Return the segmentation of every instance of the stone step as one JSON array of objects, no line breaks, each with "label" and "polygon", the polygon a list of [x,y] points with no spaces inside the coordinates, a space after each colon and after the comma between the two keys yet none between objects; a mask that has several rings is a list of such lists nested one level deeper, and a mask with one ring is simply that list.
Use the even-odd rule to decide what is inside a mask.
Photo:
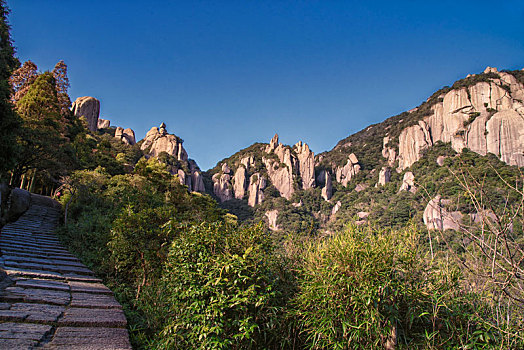
[{"label": "stone step", "polygon": [[64,248],[53,232],[57,225],[62,214],[58,204],[49,198],[31,195],[35,199],[29,209],[18,221],[4,226],[0,234],[0,266],[4,269],[12,283],[0,292],[0,349],[30,349],[34,348],[57,349],[131,349],[125,318],[122,307],[115,299],[112,292],[84,265]]}]

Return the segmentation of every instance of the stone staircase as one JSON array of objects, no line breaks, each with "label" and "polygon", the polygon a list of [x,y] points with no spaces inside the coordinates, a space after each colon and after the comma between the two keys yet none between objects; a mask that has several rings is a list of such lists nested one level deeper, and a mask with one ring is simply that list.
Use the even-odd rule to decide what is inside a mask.
[{"label": "stone staircase", "polygon": [[0,293],[0,349],[131,349],[126,327],[127,323],[121,306],[114,298],[112,292],[84,265],[61,245],[53,231],[57,226],[60,215],[60,207],[58,203],[47,197],[31,194],[31,207],[16,222],[5,225],[0,233],[0,266],[7,272],[6,286]]}]

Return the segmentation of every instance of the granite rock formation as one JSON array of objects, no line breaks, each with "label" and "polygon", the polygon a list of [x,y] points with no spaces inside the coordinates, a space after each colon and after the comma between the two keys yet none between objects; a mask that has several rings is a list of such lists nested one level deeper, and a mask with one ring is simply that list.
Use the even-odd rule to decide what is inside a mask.
[{"label": "granite rock formation", "polygon": [[74,116],[79,118],[83,117],[87,120],[88,129],[93,132],[98,131],[98,122],[100,110],[100,101],[93,97],[87,96],[77,98],[73,104],[71,109]]},{"label": "granite rock formation", "polygon": [[[149,130],[140,147],[142,151],[145,151],[148,157],[157,157],[164,152],[173,158],[177,162],[178,166],[170,166],[170,172],[174,175],[178,175],[180,182],[188,187],[189,191],[205,192],[205,189],[201,172],[195,161],[188,158],[188,156],[183,146],[183,142],[180,138],[173,134],[168,134],[166,126],[163,122],[159,127],[154,127]],[[121,132],[127,138],[131,132],[134,139],[134,132],[130,129],[126,129]]]},{"label": "granite rock formation", "polygon": [[336,181],[340,183],[346,187],[348,183],[354,175],[358,174],[361,168],[359,164],[358,165],[358,160],[355,154],[351,153],[349,156],[345,165],[340,167],[340,166],[335,169]]},{"label": "granite rock formation", "polygon": [[128,128],[125,129],[121,127],[117,127],[115,130],[115,134],[114,137],[129,145],[133,145],[136,144],[135,135],[134,131],[132,129]]},{"label": "granite rock formation", "polygon": [[100,129],[109,128],[110,126],[110,120],[100,118],[98,119],[97,128]]},{"label": "granite rock formation", "polygon": [[426,148],[432,146],[436,141],[450,142],[453,149],[459,153],[464,147],[482,155],[492,153],[508,164],[513,165],[524,166],[524,85],[517,81],[513,75],[505,72],[499,72],[494,68],[488,67],[484,72],[490,74],[488,81],[481,81],[473,85],[454,89],[440,96],[439,101],[431,107],[431,113],[417,124],[404,129],[399,136],[399,167],[402,171],[421,158],[421,152]]}]

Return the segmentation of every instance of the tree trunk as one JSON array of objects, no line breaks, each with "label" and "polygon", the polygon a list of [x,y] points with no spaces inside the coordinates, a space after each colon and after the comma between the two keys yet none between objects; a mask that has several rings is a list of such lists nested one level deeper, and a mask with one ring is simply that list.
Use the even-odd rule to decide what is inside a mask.
[{"label": "tree trunk", "polygon": [[34,191],[35,179],[37,170],[35,169],[33,172],[30,183],[29,187],[29,191],[32,192]]}]

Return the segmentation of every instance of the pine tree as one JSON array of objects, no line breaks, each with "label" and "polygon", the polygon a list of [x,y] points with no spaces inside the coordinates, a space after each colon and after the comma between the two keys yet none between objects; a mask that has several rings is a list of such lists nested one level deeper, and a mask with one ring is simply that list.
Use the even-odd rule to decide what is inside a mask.
[{"label": "pine tree", "polygon": [[20,64],[18,60],[14,57],[15,52],[10,35],[7,17],[9,10],[5,4],[4,0],[0,0],[0,180],[6,179],[8,172],[15,164],[17,153],[16,136],[20,126],[20,120],[14,111],[10,102],[11,89],[8,81],[11,74]]},{"label": "pine tree", "polygon": [[70,86],[69,79],[67,75],[67,66],[62,59],[55,66],[52,72],[56,82],[56,89],[59,102],[61,110],[61,114],[67,118],[70,114],[71,101],[67,91]]},{"label": "pine tree", "polygon": [[11,101],[14,105],[21,99],[25,96],[29,89],[31,84],[35,81],[38,76],[38,69],[36,64],[29,60],[24,62],[22,66],[13,72],[13,73],[9,79],[12,91],[11,97]]},{"label": "pine tree", "polygon": [[22,149],[21,154],[15,173],[17,178],[26,173],[31,172],[33,177],[37,172],[43,177],[54,182],[72,167],[72,157],[67,136],[68,122],[61,114],[60,102],[56,90],[56,83],[52,73],[46,72],[38,76],[25,95],[17,104],[17,110],[23,122],[22,131],[19,138],[19,143]]}]

